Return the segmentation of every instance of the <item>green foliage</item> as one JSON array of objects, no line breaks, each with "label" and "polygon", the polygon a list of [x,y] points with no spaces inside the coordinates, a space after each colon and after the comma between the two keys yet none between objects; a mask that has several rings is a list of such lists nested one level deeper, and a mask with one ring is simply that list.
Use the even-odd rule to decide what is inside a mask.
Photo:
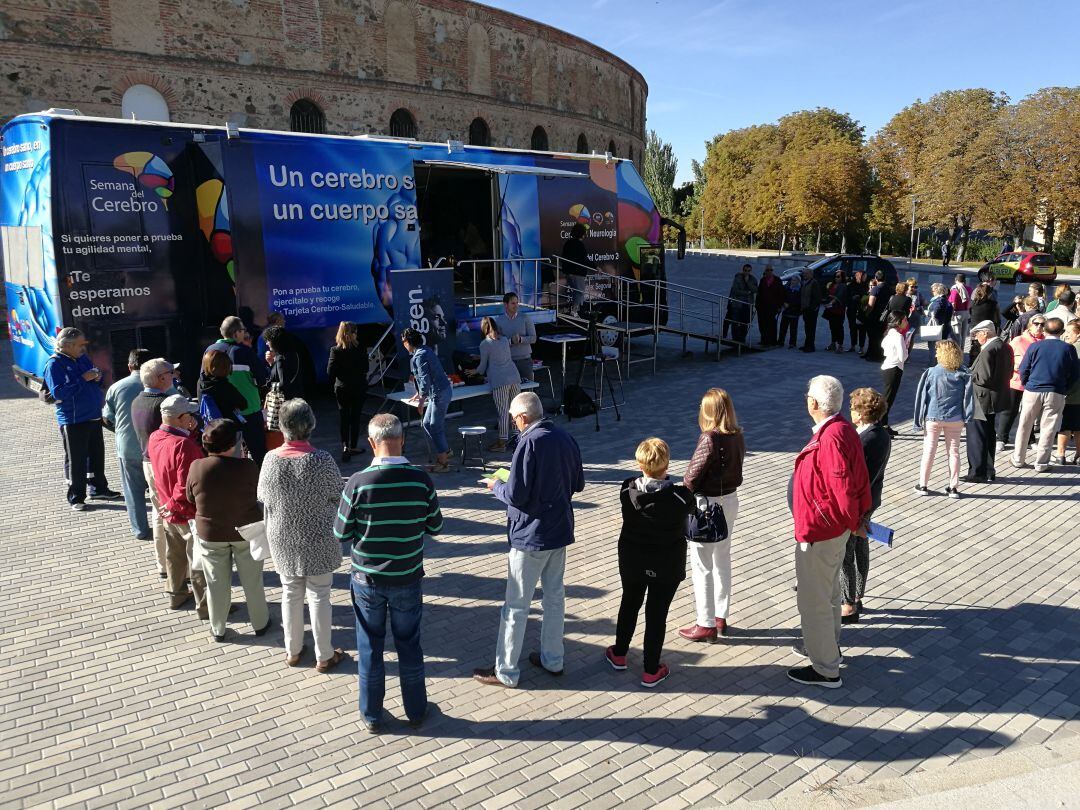
[{"label": "green foliage", "polygon": [[677,160],[670,144],[662,141],[655,131],[650,130],[647,135],[641,170],[641,177],[662,215],[670,218],[674,212],[674,183],[677,170]]}]

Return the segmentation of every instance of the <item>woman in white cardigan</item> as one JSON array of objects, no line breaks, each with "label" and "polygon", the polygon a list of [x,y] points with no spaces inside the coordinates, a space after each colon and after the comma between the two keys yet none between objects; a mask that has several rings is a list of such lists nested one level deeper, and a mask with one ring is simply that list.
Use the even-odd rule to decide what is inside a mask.
[{"label": "woman in white cardigan", "polygon": [[884,389],[883,393],[888,407],[882,424],[894,438],[898,433],[889,426],[889,413],[897,395],[908,355],[908,344],[905,336],[908,326],[907,318],[901,313],[893,313],[889,315],[887,332],[881,343],[884,357],[881,367]]}]

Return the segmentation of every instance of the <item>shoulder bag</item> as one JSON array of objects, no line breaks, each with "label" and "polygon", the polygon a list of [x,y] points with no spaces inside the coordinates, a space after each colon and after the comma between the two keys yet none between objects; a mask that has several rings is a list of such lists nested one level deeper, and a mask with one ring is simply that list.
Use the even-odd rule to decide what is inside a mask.
[{"label": "shoulder bag", "polygon": [[248,542],[252,558],[257,561],[262,561],[270,558],[270,551],[266,531],[265,520],[260,520],[244,526],[236,527],[237,532]]},{"label": "shoulder bag", "polygon": [[271,385],[266,397],[264,409],[266,416],[266,429],[274,431],[280,430],[279,421],[280,410],[285,398],[280,383],[274,381]]},{"label": "shoulder bag", "polygon": [[686,537],[688,541],[700,543],[714,543],[726,540],[728,536],[728,525],[722,508],[719,503],[713,503],[702,497],[698,497],[694,508],[687,517],[686,528]]}]

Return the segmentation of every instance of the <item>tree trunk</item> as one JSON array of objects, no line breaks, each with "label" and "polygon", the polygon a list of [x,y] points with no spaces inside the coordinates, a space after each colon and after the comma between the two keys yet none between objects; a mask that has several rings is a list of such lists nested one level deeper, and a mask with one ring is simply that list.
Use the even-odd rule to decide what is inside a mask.
[{"label": "tree trunk", "polygon": [[847,252],[847,241],[846,243],[847,236],[846,231],[842,231],[841,236],[840,253],[842,254]]},{"label": "tree trunk", "polygon": [[879,233],[878,246],[877,255],[881,256],[882,246],[882,233],[880,230]]},{"label": "tree trunk", "polygon": [[817,233],[815,245],[815,253],[820,253],[821,233],[821,226],[819,225],[817,229]]},{"label": "tree trunk", "polygon": [[1076,240],[1073,256],[1072,268],[1080,268],[1080,227],[1077,227]]},{"label": "tree trunk", "polygon": [[783,252],[786,242],[786,228],[781,234],[780,238],[779,249],[780,252]]},{"label": "tree trunk", "polygon": [[1053,214],[1048,214],[1046,220],[1044,231],[1044,251],[1051,254],[1053,251],[1055,235],[1055,218]]}]

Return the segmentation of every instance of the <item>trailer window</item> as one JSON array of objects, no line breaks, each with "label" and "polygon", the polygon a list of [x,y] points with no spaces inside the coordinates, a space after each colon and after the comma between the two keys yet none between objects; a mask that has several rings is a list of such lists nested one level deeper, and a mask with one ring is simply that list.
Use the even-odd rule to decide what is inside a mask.
[{"label": "trailer window", "polygon": [[0,237],[3,243],[3,256],[5,277],[8,282],[14,285],[38,289],[45,289],[45,272],[41,228],[37,226],[5,226],[0,229]]}]

